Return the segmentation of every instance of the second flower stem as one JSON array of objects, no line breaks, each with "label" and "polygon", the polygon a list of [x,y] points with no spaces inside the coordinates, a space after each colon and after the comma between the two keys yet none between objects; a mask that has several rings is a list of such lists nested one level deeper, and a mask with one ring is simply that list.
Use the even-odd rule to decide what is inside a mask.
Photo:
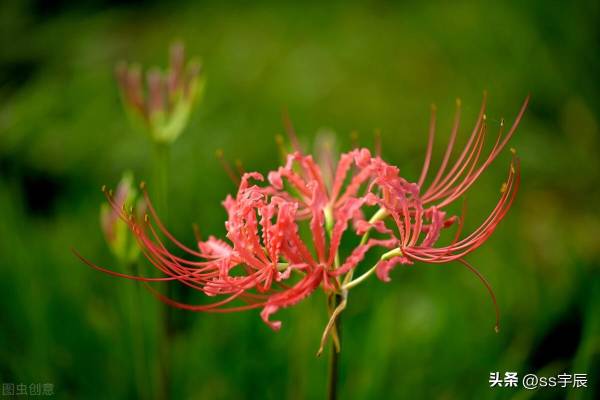
[{"label": "second flower stem", "polygon": [[[173,331],[173,317],[171,307],[163,303],[161,308],[159,336],[158,354],[160,381],[159,380],[160,389],[157,393],[159,399],[166,399],[170,398],[171,389],[170,370],[170,348]],[[168,217],[169,167],[170,163],[170,149],[168,144],[160,143],[155,144],[153,164],[154,172],[155,195],[157,207],[157,211],[161,216],[161,221],[167,225]],[[171,297],[171,286],[166,282],[163,288],[163,292],[169,297]]]}]

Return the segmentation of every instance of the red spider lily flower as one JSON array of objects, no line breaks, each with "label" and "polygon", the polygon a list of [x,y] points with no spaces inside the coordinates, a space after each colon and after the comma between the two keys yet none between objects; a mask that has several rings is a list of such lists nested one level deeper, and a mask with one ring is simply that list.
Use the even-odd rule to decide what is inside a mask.
[{"label": "red spider lily flower", "polygon": [[184,47],[182,43],[177,42],[172,45],[170,51],[170,64],[168,70],[164,73],[157,68],[152,68],[146,74],[147,88],[143,86],[141,68],[136,65],[128,65],[124,62],[119,63],[116,68],[117,81],[122,95],[124,105],[135,121],[139,121],[153,140],[159,143],[169,143],[175,140],[185,128],[194,105],[202,93],[204,82],[199,62],[192,60],[186,64]]},{"label": "red spider lily flower", "polygon": [[[514,156],[500,200],[483,224],[468,236],[460,239],[464,217],[447,216],[446,207],[462,196],[500,153],[516,130],[527,104],[526,100],[513,125],[504,136],[501,130],[489,154],[480,163],[486,131],[485,98],[477,122],[465,148],[449,167],[449,162],[458,130],[459,111],[439,171],[425,190],[424,185],[431,160],[435,127],[435,114],[433,114],[424,166],[418,182],[410,182],[402,177],[398,168],[371,154],[367,149],[356,149],[341,155],[336,165],[331,161],[322,166],[299,149],[288,155],[285,165],[268,174],[266,183],[260,173],[243,173],[235,197],[229,195],[223,204],[227,212],[227,242],[211,237],[206,241],[198,240],[197,249],[189,248],[176,239],[164,226],[157,215],[144,188],[143,193],[149,213],[142,220],[121,207],[118,200],[107,194],[109,202],[135,235],[142,251],[151,264],[166,276],[157,278],[133,276],[107,270],[85,260],[91,266],[111,274],[144,282],[176,280],[199,291],[214,300],[210,303],[194,305],[179,302],[151,289],[158,298],[173,306],[194,311],[229,312],[261,308],[261,318],[276,331],[282,322],[269,319],[277,310],[297,304],[320,287],[329,295],[338,294],[343,299],[333,312],[322,338],[322,346],[335,323],[335,319],[344,308],[348,291],[375,273],[381,280],[388,281],[390,271],[396,264],[429,263],[444,263],[456,260],[462,263],[479,277],[489,290],[495,303],[495,296],[486,280],[463,258],[486,241],[504,217],[514,200],[519,184],[519,162]],[[383,253],[374,267],[353,280],[354,270],[372,248]],[[359,243],[346,257],[340,257],[340,245],[346,233],[362,238]],[[453,241],[447,245],[438,245],[441,232],[455,224],[458,228]],[[164,238],[186,255],[180,256],[168,250]],[[301,238],[302,226],[310,232],[310,239]],[[331,179],[323,178],[329,172]]]}]

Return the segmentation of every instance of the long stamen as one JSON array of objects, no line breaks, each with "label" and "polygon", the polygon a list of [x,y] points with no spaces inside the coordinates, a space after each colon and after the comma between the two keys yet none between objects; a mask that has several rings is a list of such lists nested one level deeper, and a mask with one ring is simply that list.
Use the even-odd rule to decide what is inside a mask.
[{"label": "long stamen", "polygon": [[[484,145],[487,131],[487,124],[482,124],[482,132],[475,145],[465,164],[459,173],[446,186],[441,192],[441,193],[435,196],[438,198],[448,196],[445,200],[438,204],[438,207],[443,207],[448,204],[449,204],[467,190],[470,184],[474,182],[471,177],[471,175],[476,167]],[[469,169],[465,174],[461,182],[454,187],[452,187],[461,175],[464,170],[470,163]]]},{"label": "long stamen", "polygon": [[302,154],[302,149],[300,145],[288,111],[287,108],[282,111],[282,117],[286,133],[291,143],[294,150]]},{"label": "long stamen", "polygon": [[501,189],[502,195],[496,206],[492,212],[481,225],[481,226],[468,236],[455,245],[451,246],[454,249],[459,249],[467,247],[470,244],[489,236],[491,232],[503,218],[512,204],[516,196],[520,181],[520,167],[518,158],[515,157],[510,166],[507,182],[503,184]]},{"label": "long stamen", "polygon": [[351,146],[353,149],[357,149],[359,146],[359,135],[357,131],[352,131],[350,134],[350,138]]},{"label": "long stamen", "polygon": [[443,159],[437,174],[436,175],[430,186],[434,187],[438,183],[444,172],[448,162],[454,146],[460,123],[461,104],[461,100],[457,98],[456,103],[456,110],[455,114],[453,127]]},{"label": "long stamen", "polygon": [[382,151],[382,143],[381,130],[377,128],[374,132],[374,150],[377,157],[381,157]]},{"label": "long stamen", "polygon": [[280,156],[281,162],[285,162],[288,153],[285,147],[285,142],[283,136],[280,134],[276,134],[274,138],[275,140],[276,146]]},{"label": "long stamen", "polygon": [[465,197],[463,198],[462,207],[461,216],[460,216],[458,225],[453,242],[452,241],[453,244],[457,242],[461,234],[463,229],[467,211],[467,198]]},{"label": "long stamen", "polygon": [[419,188],[423,186],[429,167],[431,160],[434,138],[435,134],[436,120],[436,111],[437,109],[435,105],[431,105],[431,115],[429,128],[429,132],[428,143],[424,163],[420,177],[418,181]]},{"label": "long stamen", "polygon": [[240,297],[243,292],[241,291],[221,301],[205,305],[193,305],[182,303],[164,295],[148,285],[146,285],[146,288],[161,301],[174,307],[194,311],[212,312],[221,313],[233,312],[259,308],[264,304],[259,303],[255,303],[243,306],[221,309],[217,308],[231,302]]},{"label": "long stamen", "polygon": [[147,206],[149,211],[153,218],[156,224],[162,233],[179,248],[194,256],[201,257],[205,256],[203,254],[188,247],[183,244],[174,237],[164,226],[164,225],[158,216],[153,206],[149,196],[144,182],[140,183],[140,188],[142,192]]},{"label": "long stamen", "polygon": [[239,176],[243,176],[245,173],[246,172],[244,168],[243,169],[243,164],[241,160],[240,159],[236,159],[235,164],[236,169]]},{"label": "long stamen", "polygon": [[484,92],[483,100],[477,120],[476,124],[463,151],[455,162],[454,165],[442,180],[437,186],[431,185],[429,187],[423,196],[424,199],[431,193],[436,191],[438,186],[445,184],[445,182],[453,176],[453,175],[460,166],[464,158],[468,152],[471,146],[473,141],[480,129],[482,121],[483,121],[486,107],[486,102],[487,94]]},{"label": "long stamen", "polygon": [[236,186],[240,184],[240,178],[234,171],[230,164],[226,161],[224,157],[224,153],[222,149],[218,149],[215,154],[218,160],[222,167],[223,168],[230,179]]},{"label": "long stamen", "polygon": [[100,266],[91,262],[84,257],[78,252],[74,249],[71,249],[74,255],[87,265],[97,270],[110,275],[127,279],[145,282],[153,282],[170,281],[177,280],[181,278],[181,276],[172,276],[156,278],[147,277],[131,275],[126,274],[117,272]]},{"label": "long stamen", "polygon": [[503,185],[502,195],[494,209],[482,224],[473,232],[468,236],[457,242],[442,248],[411,248],[405,250],[415,260],[432,263],[442,263],[458,259],[477,248],[491,235],[495,228],[505,216],[512,204],[516,196],[520,181],[520,165],[517,157],[513,155],[513,160],[510,165],[508,178],[506,184]]},{"label": "long stamen", "polygon": [[192,227],[195,239],[197,243],[202,241],[202,237],[200,229],[198,224],[193,222]]},{"label": "long stamen", "polygon": [[[495,159],[503,149],[514,134],[523,116],[529,102],[530,96],[528,95],[522,105],[516,118],[508,132],[500,142],[500,136],[497,142],[493,149],[490,153],[487,158],[478,169],[465,179],[465,184],[460,189],[455,192],[452,200],[464,193]],[[503,128],[504,122],[502,119],[501,124],[501,131]]]},{"label": "long stamen", "polygon": [[481,151],[482,141],[487,129],[486,120],[486,115],[484,114],[482,118],[482,122],[479,125],[479,129],[475,136],[470,137],[475,141],[469,141],[468,146],[464,149],[468,152],[463,151],[460,158],[456,163],[450,173],[448,173],[442,181],[438,183],[434,190],[428,191],[423,198],[423,202],[431,202],[440,198],[443,193],[451,188],[454,183],[460,178],[465,170],[469,165],[478,151]]},{"label": "long stamen", "polygon": [[495,294],[490,284],[485,278],[476,268],[469,264],[465,259],[459,258],[457,260],[477,276],[479,280],[483,283],[487,290],[492,300],[495,310],[496,318],[496,322],[494,328],[495,332],[498,333],[500,328],[500,312]]}]

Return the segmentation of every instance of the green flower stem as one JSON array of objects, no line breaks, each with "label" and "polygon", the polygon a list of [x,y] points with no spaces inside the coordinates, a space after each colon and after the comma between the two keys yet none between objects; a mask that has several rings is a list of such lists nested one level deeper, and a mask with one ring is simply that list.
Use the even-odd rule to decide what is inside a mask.
[{"label": "green flower stem", "polygon": [[[130,322],[131,336],[131,342],[135,363],[134,363],[137,391],[139,398],[148,398],[149,395],[147,391],[148,387],[147,381],[151,378],[148,374],[147,358],[145,350],[145,334],[146,330],[144,327],[143,314],[139,312],[143,308],[140,290],[142,289],[138,283],[135,288],[127,287],[127,293],[129,309],[129,314],[126,318]],[[131,262],[128,269],[135,276],[138,272],[136,262]]]},{"label": "green flower stem", "polygon": [[[342,290],[347,290],[351,289],[355,287],[367,279],[372,273],[376,271],[377,263],[367,271],[357,278],[344,284],[342,287]],[[387,252],[381,256],[380,260],[387,260],[393,257],[398,256],[402,256],[402,251],[398,248],[392,250]]]},{"label": "green flower stem", "polygon": [[168,200],[169,184],[170,156],[170,148],[168,144],[164,143],[155,143],[154,148],[154,156],[152,162],[154,170],[154,182],[151,183],[154,187],[154,191],[155,204],[157,212],[161,217],[163,223],[166,223],[168,219]]},{"label": "green flower stem", "polygon": [[[166,399],[170,398],[171,391],[170,368],[170,351],[172,336],[174,332],[173,319],[173,311],[171,307],[163,303],[161,307],[161,323],[162,327],[159,331],[159,388],[157,392],[159,399]],[[170,150],[169,145],[165,143],[155,143],[153,164],[154,170],[154,196],[156,200],[156,208],[157,212],[161,217],[162,222],[166,225],[168,220],[168,205]],[[172,297],[172,286],[165,282],[163,285],[163,291],[168,297]]]},{"label": "green flower stem", "polygon": [[342,286],[342,290],[349,290],[355,287],[364,281],[372,275],[372,273],[376,270],[377,264],[374,265],[374,266],[357,278],[346,283]]},{"label": "green flower stem", "polygon": [[[331,330],[333,343],[330,353],[328,381],[328,400],[336,400],[338,395],[339,367],[341,352],[341,342],[342,338],[341,325],[341,313],[346,306],[348,294],[348,290],[365,280],[374,271],[376,267],[374,267],[352,282],[353,270],[349,271],[345,276],[341,288],[341,292],[333,294],[333,302],[330,306],[332,313],[331,317],[333,326]],[[368,220],[371,224],[386,218],[389,215],[385,209],[380,209]],[[333,226],[333,219],[331,209],[327,208],[325,211],[326,227],[330,237]],[[370,229],[363,234],[359,245],[366,244],[370,236]],[[335,267],[339,268],[339,255],[336,251],[335,260]]]},{"label": "green flower stem", "polygon": [[[385,209],[381,208],[370,218],[369,223],[371,224],[384,219],[389,215]],[[347,286],[351,283],[354,273],[354,268],[348,272],[344,278],[344,282],[342,286],[342,290],[348,290],[357,285]],[[370,236],[371,228],[369,228],[363,235],[359,244],[361,246],[367,243]],[[370,276],[375,269],[375,266],[370,269],[370,270],[363,274],[364,278],[362,276],[358,278],[363,280]]]}]

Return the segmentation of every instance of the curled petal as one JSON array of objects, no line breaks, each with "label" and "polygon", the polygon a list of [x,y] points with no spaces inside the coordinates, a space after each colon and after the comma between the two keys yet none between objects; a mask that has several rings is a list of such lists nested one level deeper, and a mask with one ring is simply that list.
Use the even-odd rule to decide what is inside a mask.
[{"label": "curled petal", "polygon": [[389,282],[391,280],[389,276],[390,271],[398,264],[409,265],[413,264],[409,259],[404,256],[396,256],[388,260],[382,260],[378,262],[376,269],[376,274],[379,279],[385,282]]},{"label": "curled petal", "polygon": [[374,239],[370,239],[366,244],[356,247],[341,266],[333,271],[331,275],[337,276],[342,275],[348,272],[352,269],[356,267],[364,258],[365,254],[373,247],[378,246],[389,249],[394,247],[397,242],[395,239],[382,240]]},{"label": "curled petal", "polygon": [[358,220],[354,222],[354,229],[358,235],[363,235],[372,229],[379,233],[386,234],[393,234],[392,230],[386,227],[385,223],[383,221],[369,222],[363,219],[364,220]]},{"label": "curled petal", "polygon": [[204,242],[198,242],[198,246],[201,252],[205,254],[207,257],[224,258],[231,257],[233,250],[231,246],[227,243],[222,240],[218,239],[211,235],[208,240]]},{"label": "curled petal", "polygon": [[354,151],[355,160],[356,164],[361,168],[366,168],[369,164],[371,161],[372,157],[369,150],[365,148],[363,148],[355,152]]},{"label": "curled petal", "polygon": [[423,247],[431,247],[438,239],[440,235],[442,229],[444,225],[445,212],[439,210],[434,206],[427,210],[430,215],[431,220],[431,224],[429,225],[427,234],[421,245]]},{"label": "curled petal", "polygon": [[278,190],[282,190],[283,188],[283,182],[281,176],[278,172],[274,171],[270,171],[268,175],[268,180],[270,184]]},{"label": "curled petal", "polygon": [[271,296],[264,307],[261,313],[261,317],[273,330],[279,330],[281,326],[281,321],[271,321],[269,317],[281,308],[288,307],[296,304],[311,294],[319,285],[323,277],[323,272],[321,268],[316,268],[312,273],[308,274],[299,282],[294,286],[289,289]]},{"label": "curled petal", "polygon": [[281,330],[280,329],[283,323],[280,321],[270,321],[269,319],[270,315],[274,314],[279,308],[279,307],[273,304],[267,304],[263,309],[260,314],[261,317],[265,323],[275,331]]}]

